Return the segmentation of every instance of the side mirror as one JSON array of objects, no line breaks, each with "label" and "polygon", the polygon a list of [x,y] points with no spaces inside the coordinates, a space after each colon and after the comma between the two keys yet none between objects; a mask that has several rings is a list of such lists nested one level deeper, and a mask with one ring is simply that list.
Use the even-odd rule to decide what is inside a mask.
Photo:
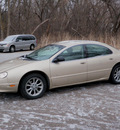
[{"label": "side mirror", "polygon": [[20,41],[18,40],[20,39],[16,39],[16,42]]},{"label": "side mirror", "polygon": [[65,61],[65,59],[61,56],[57,57],[52,61],[55,63],[63,61]]}]

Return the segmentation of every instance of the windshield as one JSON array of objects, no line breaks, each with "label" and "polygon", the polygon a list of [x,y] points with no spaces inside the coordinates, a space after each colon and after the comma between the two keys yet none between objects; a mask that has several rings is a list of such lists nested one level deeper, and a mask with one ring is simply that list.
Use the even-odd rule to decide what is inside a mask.
[{"label": "windshield", "polygon": [[65,47],[66,46],[58,45],[49,45],[47,46],[46,46],[42,48],[40,48],[40,49],[35,51],[32,53],[26,56],[26,58],[32,59],[35,60],[45,60],[50,58],[55,54]]},{"label": "windshield", "polygon": [[4,41],[15,41],[13,40],[17,37],[13,36],[9,36],[5,38]]}]

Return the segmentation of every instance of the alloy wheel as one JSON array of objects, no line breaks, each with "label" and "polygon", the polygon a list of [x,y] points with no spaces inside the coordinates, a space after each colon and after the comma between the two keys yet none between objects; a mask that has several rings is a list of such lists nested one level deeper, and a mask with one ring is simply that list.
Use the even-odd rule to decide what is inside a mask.
[{"label": "alloy wheel", "polygon": [[28,95],[33,96],[38,96],[42,91],[44,86],[42,80],[40,78],[36,77],[29,79],[26,84],[25,87],[25,89]]},{"label": "alloy wheel", "polygon": [[120,82],[120,67],[117,67],[114,72],[114,79],[116,82]]}]

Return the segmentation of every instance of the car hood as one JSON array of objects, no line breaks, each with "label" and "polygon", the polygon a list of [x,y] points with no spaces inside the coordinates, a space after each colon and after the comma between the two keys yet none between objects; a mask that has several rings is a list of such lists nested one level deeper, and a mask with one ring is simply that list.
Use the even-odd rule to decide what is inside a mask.
[{"label": "car hood", "polygon": [[1,46],[3,44],[7,44],[12,42],[9,41],[2,41],[0,42]]},{"label": "car hood", "polygon": [[1,63],[0,64],[0,73],[3,72],[7,71],[14,68],[25,65],[35,62],[36,61],[30,60],[26,60],[23,58],[20,57],[18,58],[11,60]]}]

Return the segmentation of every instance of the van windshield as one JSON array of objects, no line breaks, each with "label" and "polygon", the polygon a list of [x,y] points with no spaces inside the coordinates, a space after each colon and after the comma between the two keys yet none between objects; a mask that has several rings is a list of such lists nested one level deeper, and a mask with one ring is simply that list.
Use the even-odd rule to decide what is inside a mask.
[{"label": "van windshield", "polygon": [[10,36],[6,37],[3,41],[13,41],[17,38],[14,36]]},{"label": "van windshield", "polygon": [[34,60],[45,60],[50,58],[66,46],[51,44],[53,45],[49,45],[39,49],[35,51],[28,55],[26,55],[26,58]]}]

